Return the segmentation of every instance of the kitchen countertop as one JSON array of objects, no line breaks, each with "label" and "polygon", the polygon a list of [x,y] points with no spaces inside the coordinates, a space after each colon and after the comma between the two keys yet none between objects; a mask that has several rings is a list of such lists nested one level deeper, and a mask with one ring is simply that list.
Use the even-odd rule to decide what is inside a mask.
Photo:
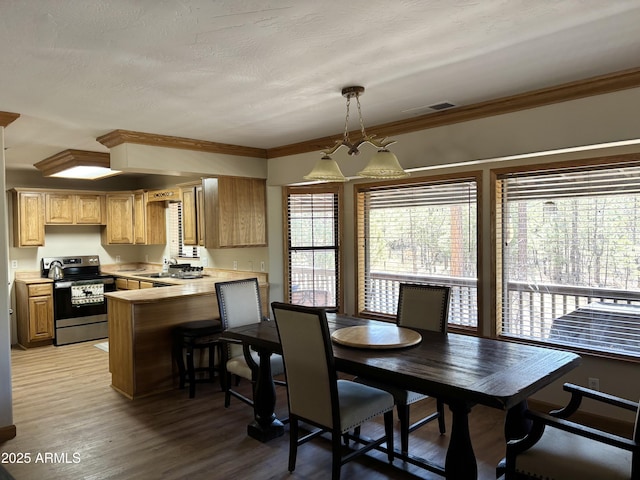
[{"label": "kitchen countertop", "polygon": [[142,275],[160,272],[160,267],[139,265],[129,266],[106,265],[101,267],[101,272],[119,277],[165,284],[170,285],[157,288],[150,288],[118,291],[105,293],[105,297],[123,300],[132,303],[146,303],[159,302],[186,296],[215,295],[215,282],[258,277],[260,285],[266,285],[267,274],[263,272],[251,272],[215,269],[205,269],[203,278],[187,279],[182,279],[169,276],[157,278],[150,278]]}]

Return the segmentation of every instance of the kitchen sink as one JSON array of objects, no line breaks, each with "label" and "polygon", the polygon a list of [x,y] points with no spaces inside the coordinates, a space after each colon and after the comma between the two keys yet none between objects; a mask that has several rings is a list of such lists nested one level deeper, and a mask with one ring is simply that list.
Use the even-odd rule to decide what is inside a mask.
[{"label": "kitchen sink", "polygon": [[138,274],[137,276],[149,278],[171,278],[171,275],[170,275],[166,273],[162,273],[156,272],[157,273]]}]

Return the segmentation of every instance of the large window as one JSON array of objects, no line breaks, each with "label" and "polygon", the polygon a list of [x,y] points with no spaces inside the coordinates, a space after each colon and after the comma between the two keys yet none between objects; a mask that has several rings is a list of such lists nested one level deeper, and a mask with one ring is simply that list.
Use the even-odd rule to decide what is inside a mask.
[{"label": "large window", "polygon": [[321,185],[316,187],[285,187],[286,216],[287,284],[285,295],[291,303],[314,306],[340,307],[341,295],[340,209],[342,186]]},{"label": "large window", "polygon": [[400,282],[410,282],[452,286],[449,324],[467,327],[477,327],[477,232],[478,218],[476,178],[461,178],[390,186],[370,185],[357,185],[358,298],[358,312],[366,315],[391,316],[396,314]]},{"label": "large window", "polygon": [[538,171],[500,173],[497,177],[497,199],[499,330],[502,335],[573,347],[601,353],[640,356],[640,165],[619,164],[615,165],[549,169]]}]

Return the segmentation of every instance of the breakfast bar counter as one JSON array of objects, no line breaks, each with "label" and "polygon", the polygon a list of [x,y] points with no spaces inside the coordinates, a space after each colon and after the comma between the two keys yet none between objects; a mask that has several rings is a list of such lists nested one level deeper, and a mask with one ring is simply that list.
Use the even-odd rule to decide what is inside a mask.
[{"label": "breakfast bar counter", "polygon": [[[112,387],[127,397],[133,399],[168,390],[177,387],[177,372],[172,355],[172,340],[171,333],[174,327],[185,322],[220,318],[215,290],[215,282],[236,279],[259,277],[259,281],[266,279],[266,274],[255,274],[251,272],[234,272],[238,278],[221,277],[205,278],[187,282],[181,285],[135,290],[126,290],[106,293],[108,316],[109,340],[109,368],[112,379]],[[264,314],[268,314],[268,283],[260,282],[260,290]]]}]

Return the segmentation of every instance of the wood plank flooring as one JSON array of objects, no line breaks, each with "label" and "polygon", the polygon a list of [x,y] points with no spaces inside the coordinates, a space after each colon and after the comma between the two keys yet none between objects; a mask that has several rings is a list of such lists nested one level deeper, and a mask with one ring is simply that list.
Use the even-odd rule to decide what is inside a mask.
[{"label": "wood plank flooring", "polygon": [[[94,341],[60,347],[41,347],[25,351],[16,349],[12,353],[14,421],[17,428],[17,437],[0,445],[0,453],[30,454],[31,463],[2,465],[18,480],[44,479],[163,479],[324,480],[330,476],[330,443],[319,439],[300,447],[296,470],[292,476],[287,472],[288,432],[265,445],[246,436],[246,426],[252,419],[252,409],[233,398],[230,408],[224,409],[223,396],[218,384],[198,384],[195,399],[189,399],[186,390],[178,390],[133,401],[128,400],[111,388],[107,353],[93,346]],[[504,412],[476,406],[469,417],[473,443],[478,461],[479,479],[495,479],[495,466],[504,453],[503,428]],[[342,468],[342,479],[364,478],[371,480],[410,478],[442,478],[427,471],[407,465],[400,471],[374,459],[365,458],[351,462]],[[411,453],[443,464],[449,435],[440,436],[435,422],[412,433],[410,440]],[[286,396],[284,388],[278,387],[277,415],[286,416]],[[431,399],[412,409],[412,417],[418,418],[422,411],[432,410],[435,403]],[[373,436],[383,427],[379,424],[363,427],[363,434]],[[447,429],[451,428],[451,417],[447,416]]]}]

